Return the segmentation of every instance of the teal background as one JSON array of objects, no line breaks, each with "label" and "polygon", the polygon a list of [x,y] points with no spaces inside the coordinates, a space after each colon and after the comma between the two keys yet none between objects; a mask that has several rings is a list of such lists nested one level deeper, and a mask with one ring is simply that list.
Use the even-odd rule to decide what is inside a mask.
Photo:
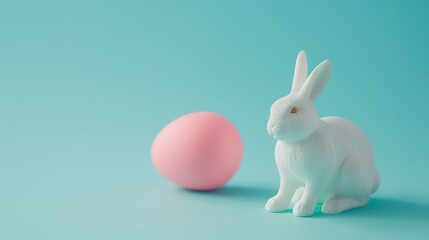
[{"label": "teal background", "polygon": [[[0,1],[0,239],[56,239],[336,239],[426,239],[429,234],[429,196],[428,111],[429,1],[109,1]],[[381,173],[382,185],[367,207],[334,216],[322,215],[319,210],[312,218],[296,218],[290,212],[275,214],[264,212],[264,204],[277,190],[278,176],[273,157],[275,141],[268,136],[265,129],[271,103],[289,92],[296,54],[302,49],[307,51],[311,70],[326,57],[333,61],[333,71],[328,86],[317,102],[320,116],[339,115],[349,118],[365,130],[372,140],[376,151],[376,164]],[[182,190],[161,177],[151,164],[150,145],[159,130],[174,118],[190,112],[203,110],[217,112],[232,121],[241,133],[244,144],[244,156],[241,167],[233,179],[219,191],[201,193]]]}]

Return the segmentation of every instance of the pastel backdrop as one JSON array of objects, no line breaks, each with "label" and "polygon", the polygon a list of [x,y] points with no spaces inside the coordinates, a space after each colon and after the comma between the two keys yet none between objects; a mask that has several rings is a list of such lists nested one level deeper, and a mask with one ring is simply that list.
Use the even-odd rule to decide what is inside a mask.
[{"label": "pastel backdrop", "polygon": [[[346,238],[351,239],[424,239],[428,236],[429,210],[429,156],[427,148],[429,130],[428,93],[429,20],[428,1],[106,1],[0,1],[0,239],[9,239],[312,239]],[[277,191],[278,176],[273,157],[275,141],[267,135],[265,128],[271,102],[289,93],[296,54],[303,49],[307,52],[311,69],[328,57],[334,65],[329,83],[317,103],[320,116],[341,115],[357,123],[372,139],[382,180],[381,186],[367,207],[335,216],[327,216],[317,212],[313,218],[295,218],[290,211],[276,215],[264,211],[264,202]],[[239,130],[244,144],[244,156],[239,171],[225,187],[217,191],[202,193],[182,190],[160,176],[151,164],[150,149],[152,141],[161,128],[177,117],[193,111],[212,111],[227,117]]]}]

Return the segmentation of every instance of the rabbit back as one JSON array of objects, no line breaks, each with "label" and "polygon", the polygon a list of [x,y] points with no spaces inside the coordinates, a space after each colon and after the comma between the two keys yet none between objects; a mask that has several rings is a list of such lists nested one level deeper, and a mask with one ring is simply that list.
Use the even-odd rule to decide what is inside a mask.
[{"label": "rabbit back", "polygon": [[320,119],[326,123],[333,139],[338,146],[337,151],[345,154],[345,159],[340,159],[343,163],[337,173],[334,181],[330,185],[330,192],[339,195],[347,195],[359,198],[367,197],[377,189],[379,184],[379,177],[378,172],[374,166],[374,154],[372,144],[366,135],[361,129],[351,122],[341,117],[325,117]]}]

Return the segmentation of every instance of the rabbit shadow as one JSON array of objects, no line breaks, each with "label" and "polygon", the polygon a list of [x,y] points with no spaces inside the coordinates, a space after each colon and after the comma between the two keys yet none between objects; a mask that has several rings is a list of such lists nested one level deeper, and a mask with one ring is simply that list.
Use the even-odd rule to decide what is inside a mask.
[{"label": "rabbit shadow", "polygon": [[[419,222],[425,222],[429,223],[429,205],[427,205],[407,200],[391,198],[371,198],[369,202],[366,206],[346,211],[342,213],[334,215],[323,214],[321,211],[322,204],[317,204],[313,218],[334,218],[341,219],[345,218],[350,219],[370,219],[387,221],[406,221],[410,222],[414,221]],[[224,198],[232,199],[242,201],[253,201],[264,202],[268,199],[276,194],[277,190],[276,188],[270,188],[254,186],[246,186],[228,185],[219,189],[208,191],[204,191],[182,190],[188,193],[207,197]],[[292,214],[291,211],[292,205],[290,208],[282,214]]]},{"label": "rabbit shadow", "polygon": [[[311,218],[322,218],[327,219],[331,218],[338,219],[344,219],[381,220],[385,222],[394,221],[403,221],[412,222],[429,223],[429,205],[396,198],[371,198],[369,202],[366,206],[346,211],[342,213],[334,215],[325,214],[321,212],[322,203],[316,206],[314,214]],[[277,193],[277,189],[257,186],[248,186],[228,185],[219,189],[208,191],[181,190],[189,194],[195,194],[206,197],[215,198],[224,198],[241,201],[252,202],[250,201],[264,202]],[[292,206],[282,214],[292,214]]]},{"label": "rabbit shadow", "polygon": [[321,203],[316,208],[315,217],[328,218],[334,217],[337,218],[355,218],[376,219],[386,221],[408,221],[429,222],[429,205],[425,205],[418,203],[400,199],[380,198],[372,198],[367,205],[363,207],[346,211],[337,215],[329,215],[321,213]]}]

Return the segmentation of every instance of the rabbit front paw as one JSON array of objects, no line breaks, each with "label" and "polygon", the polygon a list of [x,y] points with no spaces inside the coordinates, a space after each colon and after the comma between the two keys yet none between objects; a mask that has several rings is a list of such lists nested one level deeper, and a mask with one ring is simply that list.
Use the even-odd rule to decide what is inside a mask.
[{"label": "rabbit front paw", "polygon": [[302,217],[309,216],[313,215],[314,211],[314,207],[309,204],[308,204],[304,201],[298,201],[300,202],[296,203],[293,209],[293,214],[296,216]]},{"label": "rabbit front paw", "polygon": [[273,212],[283,212],[287,209],[289,204],[287,201],[287,199],[285,199],[278,195],[275,196],[268,200],[265,206],[266,211]]}]

